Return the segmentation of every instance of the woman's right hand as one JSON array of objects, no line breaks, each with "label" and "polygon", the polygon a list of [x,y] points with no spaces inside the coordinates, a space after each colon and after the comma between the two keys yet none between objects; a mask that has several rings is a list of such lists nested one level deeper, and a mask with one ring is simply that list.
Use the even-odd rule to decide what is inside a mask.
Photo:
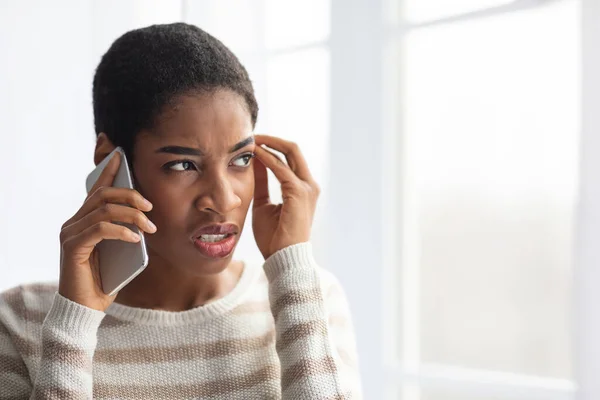
[{"label": "woman's right hand", "polygon": [[61,250],[59,287],[58,291],[62,296],[87,307],[104,312],[116,297],[105,294],[102,289],[96,244],[106,239],[121,240],[134,243],[140,240],[140,236],[128,228],[111,222],[122,222],[137,225],[143,232],[154,233],[156,228],[144,213],[152,209],[152,204],[138,192],[132,189],[111,187],[119,167],[122,158],[116,153],[102,172],[79,211],[62,226],[60,236]]}]

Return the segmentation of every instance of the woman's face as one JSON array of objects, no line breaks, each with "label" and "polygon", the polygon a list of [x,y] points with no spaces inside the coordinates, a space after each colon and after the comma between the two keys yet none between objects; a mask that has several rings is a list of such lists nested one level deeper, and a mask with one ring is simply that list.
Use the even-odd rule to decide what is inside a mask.
[{"label": "woman's face", "polygon": [[[225,269],[231,260],[233,250],[239,239],[254,192],[254,176],[252,167],[254,147],[251,117],[241,96],[231,91],[221,90],[211,93],[179,97],[175,107],[163,113],[152,132],[142,132],[138,135],[134,148],[135,158],[133,168],[136,180],[136,188],[155,206],[147,215],[158,227],[157,233],[145,235],[151,262],[162,262],[195,275],[203,275],[217,273]],[[228,236],[221,241],[225,232]]]}]

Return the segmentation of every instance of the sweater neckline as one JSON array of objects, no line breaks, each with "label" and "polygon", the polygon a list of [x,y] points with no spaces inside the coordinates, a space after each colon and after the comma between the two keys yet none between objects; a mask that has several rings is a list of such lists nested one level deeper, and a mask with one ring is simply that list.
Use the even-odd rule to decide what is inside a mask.
[{"label": "sweater neckline", "polygon": [[240,304],[243,298],[250,288],[259,268],[243,261],[243,269],[240,278],[232,290],[225,296],[210,303],[187,310],[183,311],[175,311],[155,310],[151,309],[127,306],[119,303],[113,303],[106,309],[105,313],[118,319],[139,324],[148,325],[158,325],[162,326],[175,325],[185,325],[195,323],[201,323],[207,320],[226,313]]}]

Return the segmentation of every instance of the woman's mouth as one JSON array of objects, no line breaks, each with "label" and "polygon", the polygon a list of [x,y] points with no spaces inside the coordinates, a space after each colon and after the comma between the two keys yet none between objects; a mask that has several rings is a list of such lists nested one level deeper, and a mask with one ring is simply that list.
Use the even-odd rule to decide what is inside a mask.
[{"label": "woman's mouth", "polygon": [[214,235],[216,234],[207,234],[205,235],[201,235],[198,239],[203,242],[210,243],[214,243],[219,242],[232,235],[230,234]]},{"label": "woman's mouth", "polygon": [[194,240],[194,243],[200,252],[204,255],[211,258],[224,258],[228,256],[233,252],[236,242],[236,234],[227,234],[225,235],[202,235]]}]

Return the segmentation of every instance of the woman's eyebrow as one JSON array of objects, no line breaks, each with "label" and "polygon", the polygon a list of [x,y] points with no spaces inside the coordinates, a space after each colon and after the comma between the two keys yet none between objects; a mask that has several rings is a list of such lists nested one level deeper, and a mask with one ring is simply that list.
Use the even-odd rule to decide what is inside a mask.
[{"label": "woman's eyebrow", "polygon": [[243,140],[235,145],[230,149],[230,153],[236,152],[238,150],[246,146],[255,142],[254,136],[251,136]]},{"label": "woman's eyebrow", "polygon": [[180,155],[201,156],[205,154],[201,150],[193,148],[178,146],[166,146],[161,148],[156,151],[158,153],[166,153]]},{"label": "woman's eyebrow", "polygon": [[[159,153],[166,153],[178,155],[203,156],[204,152],[199,149],[187,147],[179,146],[167,146],[159,148],[156,152]],[[251,136],[234,145],[230,150],[230,153],[232,153],[251,144],[255,142],[254,136]]]}]

